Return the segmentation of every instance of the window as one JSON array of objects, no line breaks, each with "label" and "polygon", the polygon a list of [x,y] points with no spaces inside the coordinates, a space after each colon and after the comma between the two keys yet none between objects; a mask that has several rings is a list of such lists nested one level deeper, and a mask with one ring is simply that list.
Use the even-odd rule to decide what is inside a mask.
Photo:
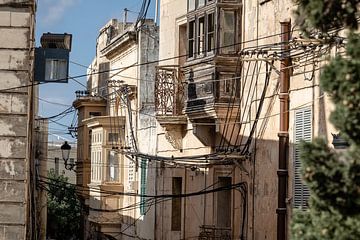
[{"label": "window", "polygon": [[119,179],[119,171],[118,160],[117,155],[115,151],[108,151],[108,180],[111,181],[118,181]]},{"label": "window", "polygon": [[134,159],[130,159],[129,161],[128,176],[129,185],[131,185],[131,182],[135,181],[135,166],[136,168],[135,160],[136,162],[138,161]]},{"label": "window", "polygon": [[[217,227],[231,227],[231,190],[226,190],[222,191],[217,192]],[[232,183],[232,178],[230,177],[219,177],[218,180],[218,187],[227,187],[231,185]]]},{"label": "window", "polygon": [[192,11],[195,10],[196,6],[196,0],[188,0],[188,11]]},{"label": "window", "polygon": [[309,195],[310,195],[308,187],[303,183],[300,171],[301,167],[301,164],[299,156],[299,144],[301,140],[308,141],[312,141],[312,112],[311,108],[306,108],[304,109],[300,109],[295,112],[294,137],[294,144],[295,142],[294,149],[294,194],[293,203],[295,208],[303,208],[301,209],[307,208]]},{"label": "window", "polygon": [[92,117],[101,116],[101,113],[99,112],[89,112],[89,117]]},{"label": "window", "polygon": [[236,20],[236,13],[238,13],[234,10],[221,10],[221,15],[220,19],[221,19],[220,40],[221,53],[227,54],[232,53],[235,51],[236,36],[237,33],[236,28],[237,27]]},{"label": "window", "polygon": [[224,73],[226,74],[220,74],[220,88],[221,96],[230,97],[239,97],[240,95],[240,88],[239,90],[240,84],[240,78],[235,76],[234,74],[228,74]]},{"label": "window", "polygon": [[119,138],[119,134],[117,133],[109,133],[108,136],[108,141],[111,142],[118,142]]},{"label": "window", "polygon": [[205,49],[205,19],[204,17],[200,17],[198,20],[198,27],[197,44],[197,52],[200,56],[201,55],[204,53]]},{"label": "window", "polygon": [[207,52],[213,52],[215,47],[215,26],[214,17],[214,13],[212,13],[207,15]]},{"label": "window", "polygon": [[45,66],[45,80],[48,81],[65,80],[67,77],[67,62],[66,60],[52,59],[46,59]]},{"label": "window", "polygon": [[205,0],[198,0],[198,6],[196,7],[201,7],[205,5]]},{"label": "window", "polygon": [[190,23],[189,21],[189,25],[188,42],[188,57],[190,58],[194,57],[195,43],[195,21],[191,21]]},{"label": "window", "polygon": [[[141,195],[145,195],[146,193],[147,175],[147,162],[145,159],[141,159],[140,167],[141,169],[140,189],[140,193]],[[141,196],[140,199],[140,213],[141,215],[145,215],[146,214],[146,210],[145,206],[146,200],[145,202],[146,198],[143,196]]]},{"label": "window", "polygon": [[185,24],[179,26],[179,50],[179,66],[183,66],[186,61],[186,55],[187,51],[186,47],[187,43],[187,25]]},{"label": "window", "polygon": [[[179,198],[173,197],[172,199],[172,203],[171,222],[171,230],[174,231],[181,231],[181,213],[182,207],[181,209],[182,201],[180,197],[177,197]],[[172,194],[174,195],[178,195],[182,193],[182,178],[180,177],[173,177],[172,180]]]}]

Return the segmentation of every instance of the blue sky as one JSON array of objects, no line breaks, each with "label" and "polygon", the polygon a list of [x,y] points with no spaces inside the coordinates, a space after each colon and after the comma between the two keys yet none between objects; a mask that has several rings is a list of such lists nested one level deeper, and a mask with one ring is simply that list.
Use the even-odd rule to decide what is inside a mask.
[{"label": "blue sky", "polygon": [[[111,18],[123,19],[123,9],[127,8],[131,11],[128,16],[130,20],[136,19],[137,15],[133,12],[139,12],[143,0],[38,0],[38,4],[36,22],[36,45],[40,47],[40,38],[42,34],[47,32],[60,33],[69,33],[73,34],[72,50],[70,54],[70,60],[77,63],[87,66],[91,63],[95,54],[95,49],[96,39],[99,29],[108,22]],[[39,110],[41,116],[45,117],[55,115],[68,108],[63,105],[71,105],[75,97],[74,91],[79,90],[84,90],[84,87],[70,79],[68,84],[54,83],[40,85],[40,91]],[[51,123],[49,132],[66,138],[72,140],[70,136],[65,134],[67,130],[66,127],[57,124]],[[77,76],[86,74],[86,68],[70,63],[70,76]],[[74,116],[71,114],[58,122],[64,125],[70,125]],[[153,18],[155,11],[155,0],[152,0],[147,17]],[[86,77],[76,79],[86,86]],[[60,105],[47,103],[49,102],[62,104]],[[55,139],[53,135],[48,139]]]}]

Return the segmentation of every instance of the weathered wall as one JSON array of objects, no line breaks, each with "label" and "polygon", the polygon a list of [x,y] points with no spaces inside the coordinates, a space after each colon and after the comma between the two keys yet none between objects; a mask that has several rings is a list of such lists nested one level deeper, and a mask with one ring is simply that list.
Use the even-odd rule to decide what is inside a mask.
[{"label": "weathered wall", "polygon": [[[0,5],[0,106],[0,184],[1,188],[0,207],[0,240],[26,239],[26,234],[29,217],[27,211],[29,205],[28,192],[30,158],[28,142],[32,141],[30,131],[31,121],[34,111],[30,112],[31,96],[31,88],[15,88],[21,86],[25,86],[29,84],[33,81],[32,72],[33,63],[34,23],[34,1],[20,1],[1,0]],[[16,89],[6,91],[4,90],[13,87]]]},{"label": "weathered wall", "polygon": [[162,60],[169,58],[169,60],[159,62],[159,65],[174,65],[178,64],[178,59],[173,57],[179,55],[177,45],[179,35],[178,32],[178,24],[187,13],[187,1],[181,0],[160,0],[160,27],[159,46],[161,46],[159,49],[159,59]]},{"label": "weathered wall", "polygon": [[[277,175],[278,165],[278,141],[280,104],[277,87],[279,76],[280,63],[279,59],[274,62],[275,70],[271,76],[260,118],[255,131],[256,139],[252,142],[251,151],[251,159],[245,162],[245,167],[250,175],[241,177],[241,171],[237,171],[233,179],[240,178],[248,182],[248,195],[246,227],[246,239],[276,239],[277,217],[276,213],[278,194],[278,179]],[[311,71],[304,76],[303,72],[311,70],[312,66],[293,68],[293,75],[290,80],[289,158],[288,203],[288,220],[289,224],[293,205],[294,153],[294,111],[309,106],[313,111],[313,126],[312,135],[324,137],[331,141],[331,133],[337,133],[328,121],[332,105],[327,97],[323,96],[319,86],[318,71],[315,71],[315,78],[310,81],[304,79],[311,75]],[[292,37],[298,37],[298,29],[295,25],[293,11],[296,7],[291,0],[282,1],[278,0],[253,1],[242,1],[242,18],[241,43],[242,49],[280,42],[280,22],[290,18],[292,25]],[[171,202],[165,202],[156,206],[157,234],[158,239],[173,239],[198,236],[198,226],[204,224],[214,224],[215,215],[208,214],[216,208],[211,197],[205,197],[206,201],[199,198],[192,198],[183,202],[184,219],[181,232],[171,231]],[[162,0],[160,14],[160,54],[159,59],[170,58],[179,55],[177,38],[179,39],[177,28],[181,18],[186,14],[186,1],[168,0]],[[174,148],[170,142],[171,138],[164,128],[158,123],[157,127],[158,143],[157,154],[163,156],[182,156],[207,153],[213,151],[193,133],[194,127],[189,121],[182,135],[182,151]],[[159,170],[157,189],[159,194],[164,193],[171,193],[171,177],[181,176],[186,183],[183,192],[190,192],[205,186],[204,182],[211,184],[214,179],[214,169],[199,173],[200,176],[191,175],[180,167],[174,168],[168,166]],[[245,109],[251,113],[245,119],[249,121],[242,126],[247,130],[243,133],[245,140],[248,135],[255,117],[265,80],[265,62],[262,67],[258,66],[255,72],[257,79],[255,79],[256,88],[255,95],[250,99]],[[234,238],[238,236],[238,227],[242,221],[235,212],[233,219]],[[175,59],[160,64],[176,64],[179,62]],[[242,70],[242,84],[245,80],[246,68]],[[246,96],[251,95],[248,86],[244,86]],[[174,138],[181,138],[181,134],[173,133]],[[253,77],[251,71],[247,82]],[[210,137],[215,137],[214,133],[210,133]],[[196,131],[207,131],[200,128]],[[299,64],[295,60],[292,64]],[[205,220],[201,220],[204,216],[205,211]],[[204,132],[200,134],[206,136]]]},{"label": "weathered wall", "polygon": [[[155,67],[157,63],[144,65],[143,63],[155,62],[158,60],[159,48],[158,27],[154,25],[153,21],[149,20],[138,33],[138,56],[140,67],[139,65],[137,74],[138,82],[138,101],[137,105],[139,111],[137,120],[138,124],[137,133],[138,147],[140,152],[144,152],[152,155],[156,155],[156,122],[154,117],[155,113],[155,102],[154,98],[155,80]],[[136,232],[141,238],[154,239],[154,225],[155,213],[154,208],[150,208],[139,222],[136,227]],[[156,171],[150,162],[147,167],[146,180],[146,194],[151,195],[155,195],[155,181]],[[141,171],[138,171],[138,189],[141,189]],[[140,212],[138,207],[136,214],[136,218],[140,218]],[[140,197],[135,200],[140,202]]]},{"label": "weathered wall", "polygon": [[[276,87],[279,80],[279,73],[273,71],[270,80],[270,85],[266,93],[268,97],[265,101],[256,132],[258,137],[254,142],[254,150],[253,158],[254,164],[250,164],[252,183],[250,191],[254,208],[249,205],[249,220],[248,231],[252,239],[276,239],[277,217],[276,213],[278,194],[278,179],[277,175],[278,165],[278,142],[280,102]],[[288,206],[288,224],[290,224],[294,192],[293,188],[294,174],[294,115],[296,110],[308,107],[312,109],[313,114],[312,121],[312,137],[324,137],[331,141],[330,134],[336,132],[327,119],[332,108],[328,98],[323,96],[319,86],[319,71],[315,71],[313,79],[309,81],[305,78],[311,76],[312,72],[302,73],[312,69],[312,65],[304,66],[293,60],[294,67],[291,71],[290,83],[289,126],[289,161],[288,167],[289,171],[287,200]],[[273,0],[271,1],[250,1],[244,2],[243,13],[243,34],[244,48],[251,46],[260,46],[266,44],[277,43],[281,41],[279,33],[281,32],[280,21],[290,20],[292,24],[292,38],[299,37],[298,29],[293,12],[296,7],[292,1],[285,1]],[[256,99],[260,99],[265,77],[264,68],[259,70],[259,76]],[[256,109],[260,101],[253,101],[251,109]],[[275,69],[280,70],[280,61],[276,60]],[[251,119],[255,120],[255,112],[252,110]]]}]

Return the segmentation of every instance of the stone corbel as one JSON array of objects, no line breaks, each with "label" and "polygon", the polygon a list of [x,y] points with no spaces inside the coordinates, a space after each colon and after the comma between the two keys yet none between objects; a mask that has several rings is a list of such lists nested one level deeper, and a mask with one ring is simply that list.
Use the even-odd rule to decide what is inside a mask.
[{"label": "stone corbel", "polygon": [[182,141],[183,137],[184,127],[183,125],[168,125],[164,126],[165,133],[165,137],[168,141],[175,149],[180,150],[182,149]]}]

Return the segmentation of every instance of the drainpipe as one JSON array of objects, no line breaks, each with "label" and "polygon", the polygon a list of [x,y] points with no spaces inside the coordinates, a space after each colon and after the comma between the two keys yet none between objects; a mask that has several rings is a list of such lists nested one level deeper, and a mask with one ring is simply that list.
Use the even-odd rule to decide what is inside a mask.
[{"label": "drainpipe", "polygon": [[288,170],[288,159],[289,139],[289,135],[288,131],[289,127],[289,91],[290,73],[289,68],[290,64],[289,49],[290,32],[291,26],[290,20],[284,20],[286,21],[280,22],[281,26],[281,32],[282,52],[280,72],[280,92],[279,96],[280,102],[280,127],[278,135],[279,141],[279,162],[277,174],[278,176],[278,207],[276,211],[277,215],[277,240],[287,240],[287,207],[286,202],[287,192]]}]

